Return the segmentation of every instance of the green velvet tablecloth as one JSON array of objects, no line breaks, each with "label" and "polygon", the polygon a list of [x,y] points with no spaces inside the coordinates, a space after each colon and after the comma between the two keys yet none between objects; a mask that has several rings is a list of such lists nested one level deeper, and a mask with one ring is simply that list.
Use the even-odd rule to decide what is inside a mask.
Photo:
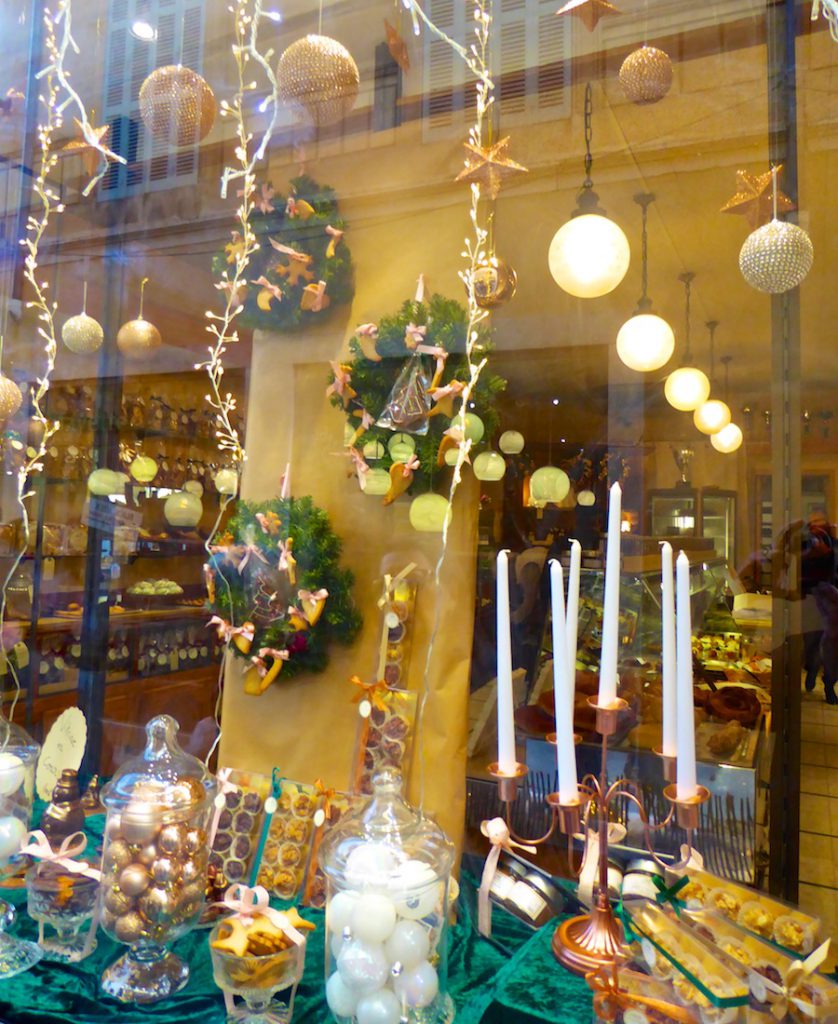
[{"label": "green velvet tablecloth", "polygon": [[[456,1024],[542,1024],[578,1024],[592,1020],[591,996],[584,982],[557,965],[549,949],[553,925],[534,933],[499,909],[494,910],[494,933],[491,941],[479,937],[473,927],[474,881],[464,876],[457,925],[451,930],[449,948],[449,989],[457,1009]],[[80,964],[66,965],[43,961],[32,969],[0,985],[0,1020],[5,1024],[224,1024],[226,1018],[222,996],[213,982],[206,930],[191,932],[174,945],[175,952],[190,964],[191,978],[181,993],[152,1007],[128,1007],[101,994],[98,981],[105,967],[123,951],[100,931],[97,951]],[[327,1024],[332,1020],[324,999],[323,966],[323,912],[303,911],[319,927],[309,936],[305,973],[297,994],[293,1024]],[[24,892],[10,894],[21,909],[12,933],[23,937],[36,938],[36,926],[26,917]],[[102,817],[88,819],[88,829],[95,839],[101,835]]]}]

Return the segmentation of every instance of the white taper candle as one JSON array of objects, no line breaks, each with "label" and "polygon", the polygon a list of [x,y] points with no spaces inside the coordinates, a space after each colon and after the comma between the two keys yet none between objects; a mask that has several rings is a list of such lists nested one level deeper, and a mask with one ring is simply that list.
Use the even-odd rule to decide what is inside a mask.
[{"label": "white taper candle", "polygon": [[517,761],[515,739],[510,622],[509,591],[508,550],[501,550],[497,557],[497,592],[496,597],[497,619],[497,701],[498,723],[498,760],[500,773],[511,775],[515,773]]},{"label": "white taper candle", "polygon": [[562,803],[575,802],[578,798],[578,786],[575,748],[572,723],[573,691],[567,650],[563,571],[559,560],[550,560],[551,607],[553,648],[554,702],[556,725],[556,748],[560,798]]},{"label": "white taper candle", "polygon": [[689,799],[697,793],[696,771],[691,622],[690,593],[690,567],[687,555],[681,550],[676,561],[676,659],[677,681],[677,765],[676,778],[678,799]]},{"label": "white taper candle", "polygon": [[673,552],[670,544],[664,540],[661,544],[661,605],[662,639],[662,753],[668,757],[676,757],[677,741],[676,725],[677,717],[675,601],[673,567]]},{"label": "white taper candle", "polygon": [[566,611],[566,634],[568,662],[570,677],[570,709],[572,715],[574,700],[576,664],[578,637],[578,618],[581,560],[581,544],[575,539],[571,540]]},{"label": "white taper candle", "polygon": [[602,641],[598,700],[601,706],[609,706],[615,702],[617,695],[617,675],[619,640],[619,604],[621,537],[621,486],[615,482],[610,491],[606,548],[605,576],[602,624]]}]

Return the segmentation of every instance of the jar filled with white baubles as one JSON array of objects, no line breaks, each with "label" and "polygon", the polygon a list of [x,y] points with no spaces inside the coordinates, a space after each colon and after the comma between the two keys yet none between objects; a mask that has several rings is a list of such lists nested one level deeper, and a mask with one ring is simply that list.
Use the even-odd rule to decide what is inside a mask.
[{"label": "jar filled with white baubles", "polygon": [[107,810],[100,894],[99,924],[109,936],[130,949],[104,972],[101,983],[104,992],[125,1002],[150,1003],[174,993],[187,984],[189,967],[166,947],[194,926],[203,911],[208,865],[208,820],[217,788],[215,779],[198,759],[184,752],[177,743],[178,724],[171,716],[161,714],[146,725],[147,742],[144,752],[126,762],[102,791],[101,800]]},{"label": "jar filled with white baubles", "polygon": [[436,823],[408,805],[401,796],[402,780],[399,772],[389,768],[373,776],[373,795],[362,810],[343,819],[324,839],[319,858],[327,879],[326,923],[328,932],[325,947],[327,1003],[336,1021],[345,1024],[446,1024],[454,1018],[453,1004],[447,992],[447,920],[449,883],[455,850]]},{"label": "jar filled with white baubles", "polygon": [[[35,773],[40,747],[25,730],[0,715],[0,868],[4,868],[17,858],[28,836],[34,796]],[[14,907],[0,899],[0,980],[13,976],[31,967],[41,959],[42,951],[36,944],[16,939],[3,931],[14,919]]]}]

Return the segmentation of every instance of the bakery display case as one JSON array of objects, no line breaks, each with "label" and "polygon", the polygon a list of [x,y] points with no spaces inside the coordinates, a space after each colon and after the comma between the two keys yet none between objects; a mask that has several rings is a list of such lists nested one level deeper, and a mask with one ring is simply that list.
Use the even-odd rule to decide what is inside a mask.
[{"label": "bakery display case", "polygon": [[[206,384],[196,375],[154,375],[126,378],[112,418],[102,419],[96,387],[84,381],[62,381],[50,389],[46,413],[63,425],[48,448],[43,473],[35,477],[29,504],[29,537],[22,557],[25,533],[20,519],[0,524],[0,570],[11,573],[5,627],[8,656],[0,666],[3,690],[13,690],[13,672],[22,686],[15,714],[40,736],[63,709],[78,703],[94,678],[103,680],[105,717],[100,770],[107,774],[134,740],[134,725],[161,710],[176,707],[186,732],[212,716],[221,646],[214,632],[207,629],[202,565],[207,556],[204,544],[219,511],[214,476],[221,469],[211,413],[202,399]],[[12,475],[34,439],[8,433],[3,437],[7,475]],[[230,388],[241,393],[244,376],[230,373]],[[114,380],[102,379],[98,389],[116,388]],[[95,604],[84,598],[92,590],[99,596]]]}]

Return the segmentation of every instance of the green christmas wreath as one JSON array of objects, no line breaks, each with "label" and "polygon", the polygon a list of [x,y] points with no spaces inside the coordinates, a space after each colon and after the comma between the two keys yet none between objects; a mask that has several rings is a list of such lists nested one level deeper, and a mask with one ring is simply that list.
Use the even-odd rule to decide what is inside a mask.
[{"label": "green christmas wreath", "polygon": [[[247,289],[241,293],[244,306],[238,322],[244,327],[274,331],[294,331],[323,318],[334,307],[351,301],[354,293],[354,276],[351,254],[344,238],[346,224],[340,216],[334,190],[320,185],[308,176],[292,178],[289,198],[281,196],[266,182],[256,187],[250,223],[259,245],[247,269]],[[233,264],[242,241],[238,233],[234,231],[231,242],[213,258],[213,271],[218,276]]]},{"label": "green christmas wreath", "polygon": [[[410,488],[424,491],[433,486],[434,478],[441,471],[446,450],[457,447],[460,394],[470,374],[466,350],[468,311],[458,302],[434,293],[428,301],[407,300],[395,315],[382,318],[378,324],[360,325],[350,343],[351,358],[346,364],[335,364],[327,392],[333,405],[345,411],[347,418],[347,444],[362,483],[370,467],[390,471],[395,463],[405,461],[397,449],[395,458],[391,450],[395,435],[408,434],[415,447]],[[470,456],[487,447],[498,426],[497,397],[506,387],[506,380],[484,368],[470,396],[465,429],[472,442]],[[474,357],[480,360],[492,350],[490,331],[483,325],[479,327]],[[412,422],[403,427],[391,413],[397,405],[403,411],[413,401],[417,412]]]},{"label": "green christmas wreath", "polygon": [[244,685],[248,693],[261,694],[280,673],[287,679],[301,672],[321,672],[327,667],[329,643],[352,644],[363,623],[350,594],[354,575],[339,564],[342,543],[331,527],[327,514],[309,498],[279,497],[263,503],[240,502],[226,532],[214,547],[206,575],[212,621],[233,652],[249,662]]}]

